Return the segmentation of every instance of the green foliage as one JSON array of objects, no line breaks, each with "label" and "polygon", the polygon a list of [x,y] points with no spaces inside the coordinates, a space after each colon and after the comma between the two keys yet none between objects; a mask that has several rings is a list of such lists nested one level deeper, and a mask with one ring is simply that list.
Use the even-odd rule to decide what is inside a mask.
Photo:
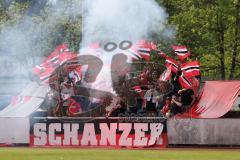
[{"label": "green foliage", "polygon": [[[186,1],[184,0],[164,0],[159,2],[168,8],[166,9],[170,15],[169,23],[176,26],[177,30],[177,43],[185,45],[189,47],[193,57],[200,60],[202,67],[203,75],[211,77],[222,77],[223,79],[228,78],[230,71],[232,60],[231,62],[233,52],[234,40],[237,36],[235,30],[237,26],[234,22],[236,21],[236,6],[240,2],[237,0],[216,0],[212,1],[206,0],[201,0],[197,1],[191,0]],[[233,73],[235,78],[239,78],[240,68],[239,62]],[[237,59],[240,59],[239,51],[240,51],[239,45],[240,41],[239,40],[236,42],[238,47],[237,52]],[[221,46],[224,52],[221,53],[220,48]],[[224,70],[220,70],[222,66]],[[223,71],[226,72],[225,77]],[[218,39],[222,36],[223,39]],[[223,64],[220,64],[222,60]]]},{"label": "green foliage", "polygon": [[24,16],[24,15],[26,11],[29,6],[29,3],[12,3],[8,8],[4,8],[0,2],[0,32],[7,27],[9,27],[15,25],[21,21]]}]

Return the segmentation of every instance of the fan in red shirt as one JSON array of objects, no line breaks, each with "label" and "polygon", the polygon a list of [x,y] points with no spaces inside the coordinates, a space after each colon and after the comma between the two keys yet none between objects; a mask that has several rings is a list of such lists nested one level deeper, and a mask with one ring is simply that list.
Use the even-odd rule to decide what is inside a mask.
[{"label": "fan in red shirt", "polygon": [[168,111],[169,113],[170,108],[171,98],[169,97],[167,97],[165,101],[165,103],[161,111],[161,112],[166,118]]}]

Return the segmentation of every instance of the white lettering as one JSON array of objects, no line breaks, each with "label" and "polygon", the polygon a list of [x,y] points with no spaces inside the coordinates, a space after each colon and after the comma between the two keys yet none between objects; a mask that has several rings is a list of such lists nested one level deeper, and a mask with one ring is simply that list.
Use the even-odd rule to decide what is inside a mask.
[{"label": "white lettering", "polygon": [[163,128],[163,124],[161,123],[150,123],[151,137],[149,141],[148,145],[152,145],[156,144],[158,140],[159,140],[161,136],[160,135],[162,134]]},{"label": "white lettering", "polygon": [[46,145],[47,141],[46,126],[46,124],[44,123],[37,123],[35,124],[34,125],[34,132],[33,130],[34,134],[34,145]]},{"label": "white lettering", "polygon": [[100,123],[99,127],[101,131],[101,136],[100,145],[107,145],[107,141],[108,141],[110,145],[116,145],[116,135],[117,123],[110,123],[110,130],[108,127],[107,123]]},{"label": "white lettering", "polygon": [[134,146],[145,146],[147,145],[147,141],[149,139],[145,137],[145,131],[149,130],[148,129],[148,123],[135,123],[134,125],[135,133]]},{"label": "white lettering", "polygon": [[64,134],[63,145],[79,145],[78,136],[78,134],[79,124],[75,124],[65,123],[67,124],[63,124]]},{"label": "white lettering", "polygon": [[132,146],[132,138],[128,138],[129,135],[132,128],[132,124],[130,123],[119,123],[119,131],[123,131],[123,132],[119,139],[119,146]]},{"label": "white lettering", "polygon": [[59,132],[61,131],[61,123],[51,123],[49,126],[49,144],[52,145],[61,145],[61,137],[57,136],[56,135],[56,131]]},{"label": "white lettering", "polygon": [[90,143],[90,145],[97,145],[97,141],[95,131],[94,124],[92,123],[85,123],[82,137],[81,144],[84,145],[88,145],[89,141]]}]

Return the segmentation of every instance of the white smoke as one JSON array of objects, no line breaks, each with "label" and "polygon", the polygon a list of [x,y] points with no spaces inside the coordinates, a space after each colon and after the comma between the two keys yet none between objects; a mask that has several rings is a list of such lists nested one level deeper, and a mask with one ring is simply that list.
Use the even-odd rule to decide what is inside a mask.
[{"label": "white smoke", "polygon": [[[39,64],[44,55],[50,54],[54,50],[53,42],[48,40],[50,39],[60,43],[61,41],[63,29],[60,28],[62,22],[69,18],[73,18],[77,16],[81,16],[81,10],[82,6],[80,1],[76,0],[66,1],[49,0],[43,4],[37,1],[27,10],[25,14],[17,23],[13,23],[10,25],[6,25],[1,29],[0,36],[0,55],[8,56],[10,60],[14,57],[17,61],[11,65],[14,65],[19,64],[24,67],[22,74],[26,76],[26,73],[31,73],[34,66]],[[14,19],[15,14],[13,14],[16,9],[14,6],[17,3],[13,3],[7,11],[10,19]],[[36,10],[40,10],[39,15],[35,15]],[[41,12],[43,12],[44,16],[40,16]],[[53,36],[60,35],[57,37],[53,38]],[[0,76],[6,76],[0,73]]]},{"label": "white smoke", "polygon": [[[154,0],[88,0],[84,0],[83,7],[83,36],[82,45],[83,47],[87,46],[92,43],[99,43],[104,45],[108,42],[114,42],[117,44],[122,41],[126,40],[134,42],[138,40],[142,39],[153,40],[153,35],[163,37],[158,39],[163,39],[166,37],[173,37],[174,35],[173,29],[166,26],[168,16],[164,8],[158,5],[158,3]],[[107,52],[100,54],[96,55],[102,60],[104,64],[102,69],[94,83],[90,84],[91,88],[104,91],[110,92],[116,94],[113,90],[112,84],[111,73],[111,65],[112,57],[117,54],[122,52],[118,49],[112,52]],[[80,55],[81,53],[85,54],[84,51],[80,51]]]},{"label": "white smoke", "polygon": [[171,33],[173,34],[172,30],[166,29],[166,21],[168,16],[164,8],[158,5],[155,0],[93,0],[85,0],[83,7],[84,7],[83,44],[88,44],[94,42],[100,42],[113,41],[118,42],[124,40],[128,40],[135,41],[141,39],[151,39],[153,34],[154,35],[164,36],[164,32],[168,31],[168,34]]},{"label": "white smoke", "polygon": [[[20,92],[29,82],[31,80],[29,74],[31,74],[35,65],[38,65],[44,57],[49,54],[55,49],[55,45],[62,42],[62,34],[63,30],[60,26],[70,18],[74,19],[77,16],[81,16],[81,1],[77,0],[68,0],[54,1],[48,2],[45,0],[35,1],[30,2],[30,6],[23,15],[18,13],[18,2],[12,2],[6,10],[9,20],[5,24],[1,24],[0,35],[0,93],[16,94]],[[49,41],[54,40],[55,42]],[[5,84],[7,81],[8,85]],[[68,3],[71,1],[73,3]]]},{"label": "white smoke", "polygon": [[47,4],[50,5],[56,5],[57,4],[57,0],[48,0]]},{"label": "white smoke", "polygon": [[[82,7],[84,8],[83,23],[83,37],[82,44],[86,45],[95,42],[105,43],[111,41],[118,43],[123,40],[135,41],[141,39],[153,39],[152,35],[167,36],[171,36],[175,33],[170,29],[166,27],[167,19],[168,16],[164,8],[160,6],[153,0],[73,0],[48,0],[47,4],[49,8],[46,16],[42,19],[34,19],[27,13],[18,24],[8,26],[2,29],[0,35],[0,55],[8,55],[17,57],[18,62],[25,65],[25,70],[31,72],[33,66],[38,63],[34,61],[34,56],[47,54],[41,49],[48,45],[48,37],[51,36],[51,32],[55,30],[63,18],[79,16],[82,14]],[[111,53],[104,53],[97,57],[101,58],[104,64],[103,68],[98,77],[96,83],[94,83],[93,88],[104,90],[114,93],[111,82],[110,70],[112,57],[117,53],[119,53],[119,49]],[[81,2],[85,2],[83,6],[81,4]]]}]

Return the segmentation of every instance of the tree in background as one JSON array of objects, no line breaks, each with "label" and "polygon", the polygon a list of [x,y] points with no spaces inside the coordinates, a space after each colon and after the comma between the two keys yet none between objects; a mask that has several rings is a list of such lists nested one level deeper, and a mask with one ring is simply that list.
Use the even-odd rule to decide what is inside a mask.
[{"label": "tree in background", "polygon": [[[233,29],[234,31],[233,48],[232,55],[231,66],[229,79],[231,79],[235,78],[234,75],[235,71],[237,67],[238,64],[238,67],[240,63],[239,59],[240,45],[240,0],[236,0],[232,3],[234,3],[234,7],[233,11],[234,17],[235,20],[232,21],[235,21],[233,25],[234,25]],[[238,77],[240,77],[240,72],[239,74],[235,76]],[[237,62],[237,58],[238,56],[238,60]]]},{"label": "tree in background", "polygon": [[163,4],[167,9],[170,16],[169,23],[176,26],[177,32],[176,38],[178,43],[188,46],[195,57],[201,61],[202,66],[203,76],[218,77],[222,79],[230,79],[239,78],[240,72],[240,65],[238,59],[240,59],[239,51],[240,51],[239,44],[240,46],[239,35],[239,22],[240,24],[239,15],[239,0],[215,0],[211,1],[205,0],[196,1],[192,0],[187,1],[181,0],[160,0],[159,3]]}]

